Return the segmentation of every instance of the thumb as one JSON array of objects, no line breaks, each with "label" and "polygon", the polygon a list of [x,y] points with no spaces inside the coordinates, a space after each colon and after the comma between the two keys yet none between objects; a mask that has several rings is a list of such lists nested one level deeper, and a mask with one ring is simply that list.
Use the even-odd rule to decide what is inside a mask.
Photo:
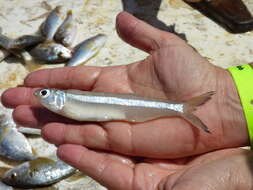
[{"label": "thumb", "polygon": [[116,28],[119,35],[124,41],[135,47],[145,51],[149,53],[162,47],[164,47],[170,45],[174,45],[185,44],[185,41],[184,41],[175,35],[171,33],[160,30],[150,25],[126,12],[122,12],[117,16],[116,23]]}]

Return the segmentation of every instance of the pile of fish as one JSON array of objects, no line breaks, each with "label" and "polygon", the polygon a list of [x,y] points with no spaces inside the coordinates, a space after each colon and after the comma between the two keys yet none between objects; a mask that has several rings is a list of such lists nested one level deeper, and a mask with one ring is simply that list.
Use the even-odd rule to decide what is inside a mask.
[{"label": "pile of fish", "polygon": [[11,54],[23,59],[23,62],[27,64],[31,63],[37,63],[41,64],[48,63],[48,64],[65,63],[65,66],[76,66],[84,63],[97,54],[104,45],[107,39],[106,35],[102,34],[97,35],[85,40],[79,44],[74,47],[72,47],[75,41],[77,34],[77,25],[74,18],[71,9],[65,15],[61,6],[57,6],[54,10],[52,10],[46,19],[41,25],[38,32],[34,35],[26,35],[19,37],[15,39],[12,39],[3,34],[1,29],[0,32],[0,61],[1,61]]},{"label": "pile of fish", "polygon": [[[26,35],[13,39],[3,34],[2,30],[0,28],[0,61],[4,60],[8,55],[13,55],[23,60],[25,64],[35,63],[36,64],[48,64],[65,63],[65,66],[76,66],[84,63],[97,54],[104,45],[107,38],[104,34],[99,34],[88,39],[73,47],[74,42],[77,34],[77,26],[73,17],[72,11],[68,11],[65,15],[61,6],[58,6],[52,10],[40,27],[38,32],[33,35]],[[73,168],[59,159],[54,155],[47,157],[42,157],[35,155],[30,144],[24,134],[40,135],[40,130],[20,127],[18,129],[12,118],[8,118],[5,114],[0,114],[0,156],[3,158],[22,163],[14,168],[10,168],[1,175],[0,185],[0,189],[12,189],[12,187],[21,188],[34,188],[46,186],[49,186],[76,173],[76,169]]]},{"label": "pile of fish", "polygon": [[12,189],[12,187],[25,188],[33,188],[47,186],[51,185],[76,173],[76,169],[70,166],[62,161],[54,154],[48,157],[40,157],[35,155],[33,151],[31,146],[26,138],[23,133],[28,134],[37,135],[41,134],[39,129],[31,129],[23,127],[18,129],[12,119],[8,118],[6,115],[2,114],[0,117],[0,156],[6,159],[18,162],[22,162],[21,164],[13,168],[10,168],[1,176],[2,182],[0,182],[0,189]]}]

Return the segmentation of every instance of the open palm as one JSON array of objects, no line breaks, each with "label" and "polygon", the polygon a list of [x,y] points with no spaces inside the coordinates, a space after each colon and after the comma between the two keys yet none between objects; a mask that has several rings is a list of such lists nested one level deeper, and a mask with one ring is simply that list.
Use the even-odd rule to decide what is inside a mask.
[{"label": "open palm", "polygon": [[[117,18],[117,29],[121,38],[130,44],[151,54],[145,60],[128,65],[102,68],[85,66],[50,69],[33,72],[25,79],[25,87],[10,89],[3,94],[2,101],[5,106],[15,108],[14,119],[20,124],[32,127],[43,127],[43,137],[50,142],[58,145],[67,144],[79,144],[87,148],[113,152],[118,154],[130,156],[139,156],[147,158],[169,159],[185,157],[223,148],[243,146],[248,144],[248,136],[239,98],[231,78],[228,72],[211,64],[203,58],[181,39],[172,34],[160,31],[126,13],[121,13]],[[182,118],[174,117],[159,119],[142,123],[130,124],[126,122],[79,123],[58,116],[40,107],[34,97],[32,92],[39,87],[88,90],[103,92],[126,93],[134,93],[144,96],[183,101],[210,91],[216,92],[211,101],[200,107],[195,113],[209,128],[212,134],[208,134],[195,128]],[[68,149],[64,154],[68,155],[72,151]]]}]

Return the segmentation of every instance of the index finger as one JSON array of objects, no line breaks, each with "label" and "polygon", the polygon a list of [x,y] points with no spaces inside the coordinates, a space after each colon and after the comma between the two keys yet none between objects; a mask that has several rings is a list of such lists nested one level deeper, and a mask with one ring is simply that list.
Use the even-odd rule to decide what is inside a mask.
[{"label": "index finger", "polygon": [[45,69],[36,71],[29,74],[26,78],[24,82],[25,86],[30,87],[54,88],[69,89],[74,89],[87,90],[91,89],[96,80],[100,74],[100,73],[102,69],[103,68],[99,67],[79,66],[77,67],[66,67],[50,69]]}]

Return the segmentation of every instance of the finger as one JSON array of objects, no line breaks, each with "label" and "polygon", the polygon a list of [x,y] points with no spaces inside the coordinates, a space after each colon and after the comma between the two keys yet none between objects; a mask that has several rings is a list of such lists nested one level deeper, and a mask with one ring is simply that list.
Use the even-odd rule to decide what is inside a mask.
[{"label": "finger", "polygon": [[26,105],[21,105],[17,107],[16,107],[13,112],[13,118],[18,125],[35,128],[39,128],[49,123],[54,122],[71,123],[79,123],[79,122],[63,117],[48,110],[42,107],[38,107]]},{"label": "finger", "polygon": [[29,88],[23,87],[20,87],[16,88],[12,88],[7,90],[3,93],[1,97],[1,101],[4,106],[8,108],[14,108],[18,106],[19,105],[31,105],[38,106],[40,105],[36,98],[35,98],[33,94],[36,89]]},{"label": "finger", "polygon": [[148,122],[129,125],[131,124],[124,122],[111,122],[98,124],[70,125],[59,123],[51,123],[42,128],[42,136],[51,143],[59,145],[62,144],[79,144],[89,147],[87,148],[97,149],[116,152],[121,154],[133,156],[143,156],[153,158],[159,158],[163,159],[172,158],[178,158],[202,153],[210,149],[214,149],[215,143],[206,145],[204,145],[200,142],[216,142],[215,135],[209,135],[194,128],[187,122],[179,118],[166,118]]},{"label": "finger", "polygon": [[122,157],[120,162],[119,158],[115,160],[112,154],[96,152],[88,149],[79,145],[63,145],[58,148],[57,156],[58,154],[59,158],[88,175],[103,185],[110,189],[125,189],[131,189],[132,182],[133,176],[133,170],[130,164],[124,161],[128,158]]},{"label": "finger", "polygon": [[26,78],[24,82],[27,87],[45,87],[67,89],[74,89],[87,90],[91,89],[99,75],[102,69],[103,68],[97,67],[80,66],[78,67],[66,67],[50,69],[45,69],[36,71],[29,74]]},{"label": "finger", "polygon": [[117,16],[116,23],[116,28],[119,35],[123,40],[135,47],[143,50],[149,53],[155,50],[168,45],[168,44],[172,45],[185,43],[185,42],[175,35],[171,33],[165,32],[155,28],[141,20],[138,19],[130,14],[126,12],[122,12]]},{"label": "finger", "polygon": [[48,124],[42,128],[42,137],[47,141],[51,143],[56,145],[67,144],[77,144],[84,145],[90,148],[100,149],[101,150],[107,150],[112,151],[108,145],[107,142],[107,133],[102,127],[97,124],[93,123],[89,124],[81,125],[66,124],[60,123],[50,123]]}]

